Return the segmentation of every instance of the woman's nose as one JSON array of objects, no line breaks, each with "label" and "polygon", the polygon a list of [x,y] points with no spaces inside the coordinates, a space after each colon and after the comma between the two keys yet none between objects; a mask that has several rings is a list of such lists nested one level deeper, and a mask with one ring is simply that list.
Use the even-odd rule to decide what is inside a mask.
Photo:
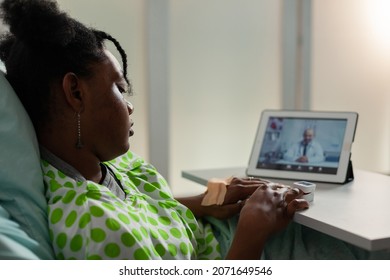
[{"label": "woman's nose", "polygon": [[132,103],[130,101],[126,100],[126,102],[129,114],[130,116],[134,111],[134,107]]}]

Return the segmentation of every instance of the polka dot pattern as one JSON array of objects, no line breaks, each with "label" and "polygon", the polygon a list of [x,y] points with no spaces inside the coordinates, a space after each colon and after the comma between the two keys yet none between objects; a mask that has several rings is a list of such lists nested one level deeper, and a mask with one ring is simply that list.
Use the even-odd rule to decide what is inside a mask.
[{"label": "polka dot pattern", "polygon": [[121,182],[126,194],[125,201],[118,198],[105,187],[90,181],[77,181],[65,175],[47,162],[42,161],[45,183],[47,187],[46,195],[48,203],[50,234],[57,259],[137,259],[141,260],[154,259],[216,259],[221,258],[219,246],[210,226],[197,221],[191,211],[173,199],[170,189],[166,181],[154,168],[129,151],[121,157],[107,163]]}]

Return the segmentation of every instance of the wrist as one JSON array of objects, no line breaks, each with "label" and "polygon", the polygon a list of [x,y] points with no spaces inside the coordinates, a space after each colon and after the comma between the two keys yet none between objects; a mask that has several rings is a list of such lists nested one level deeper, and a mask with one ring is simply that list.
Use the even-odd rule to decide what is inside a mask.
[{"label": "wrist", "polygon": [[262,226],[255,226],[261,223],[254,223],[254,219],[248,218],[241,216],[238,222],[235,234],[230,249],[226,258],[229,259],[260,259],[263,250],[269,235],[266,230],[262,229]]}]

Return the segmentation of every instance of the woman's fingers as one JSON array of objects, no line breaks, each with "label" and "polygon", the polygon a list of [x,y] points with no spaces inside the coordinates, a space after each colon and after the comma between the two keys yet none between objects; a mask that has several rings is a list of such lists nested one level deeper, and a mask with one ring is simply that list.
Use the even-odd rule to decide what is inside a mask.
[{"label": "woman's fingers", "polygon": [[235,203],[238,201],[244,200],[253,194],[253,193],[257,188],[262,187],[266,187],[266,184],[262,180],[254,178],[241,178],[233,177],[229,185],[227,186],[227,190],[223,204],[228,204]]},{"label": "woman's fingers", "polygon": [[280,209],[282,212],[287,213],[287,218],[291,219],[296,211],[297,211],[309,208],[309,203],[305,200],[300,198],[305,194],[300,189],[281,184],[268,181],[257,178],[253,178],[249,177],[245,178],[240,178],[234,177],[228,186],[224,204],[234,204],[240,201],[245,201],[247,198],[252,197],[252,199],[257,196],[257,201],[262,201],[264,197],[260,198],[261,194],[253,194],[256,192],[264,192],[270,194],[272,193],[271,197],[275,204],[275,209]]},{"label": "woman's fingers", "polygon": [[309,203],[304,199],[294,199],[287,204],[287,210],[286,212],[288,217],[291,218],[293,217],[296,211],[304,210],[309,208]]},{"label": "woman's fingers", "polygon": [[226,219],[231,217],[239,213],[245,204],[245,200],[241,201],[239,201],[236,203],[229,204],[223,205],[217,205],[205,206],[210,208],[210,213],[212,213],[211,217],[212,216],[218,219]]},{"label": "woman's fingers", "polygon": [[288,188],[284,196],[285,201],[288,203],[292,201],[294,199],[300,198],[304,195],[303,191],[297,188]]},{"label": "woman's fingers", "polygon": [[255,177],[246,177],[242,178],[233,178],[233,180],[236,179],[242,183],[244,185],[264,184],[270,183],[270,181]]}]

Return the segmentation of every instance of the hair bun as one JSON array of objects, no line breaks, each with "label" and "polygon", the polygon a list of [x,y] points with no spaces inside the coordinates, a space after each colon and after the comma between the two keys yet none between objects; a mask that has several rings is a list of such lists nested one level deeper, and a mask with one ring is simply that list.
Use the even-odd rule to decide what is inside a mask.
[{"label": "hair bun", "polygon": [[5,24],[9,25],[10,32],[18,39],[31,46],[41,46],[54,45],[65,46],[75,37],[74,22],[66,13],[60,11],[56,2],[49,0],[4,0],[1,4],[1,15]]}]

